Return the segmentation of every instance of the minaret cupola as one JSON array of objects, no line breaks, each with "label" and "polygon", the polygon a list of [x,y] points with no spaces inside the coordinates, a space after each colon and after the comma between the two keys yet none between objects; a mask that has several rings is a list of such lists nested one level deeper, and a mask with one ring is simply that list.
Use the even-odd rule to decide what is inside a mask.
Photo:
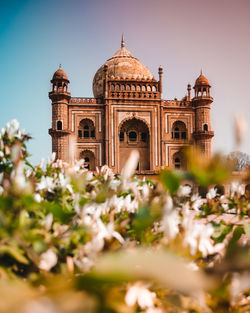
[{"label": "minaret cupola", "polygon": [[194,88],[195,92],[195,97],[210,97],[210,89],[211,87],[209,82],[207,78],[203,75],[202,70],[198,78],[196,79]]}]

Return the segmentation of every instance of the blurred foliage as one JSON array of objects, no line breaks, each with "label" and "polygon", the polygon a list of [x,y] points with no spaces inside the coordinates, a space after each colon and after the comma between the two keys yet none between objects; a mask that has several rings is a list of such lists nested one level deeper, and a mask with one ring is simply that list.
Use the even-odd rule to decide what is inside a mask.
[{"label": "blurred foliage", "polygon": [[[135,177],[115,176],[106,165],[93,174],[85,168],[83,161],[67,164],[55,159],[54,154],[45,165],[43,161],[35,167],[28,163],[26,141],[31,138],[20,130],[18,121],[13,121],[1,130],[0,148],[0,312],[11,312],[32,313],[36,312],[57,313],[101,312],[126,313],[142,312],[151,313],[178,312],[249,312],[250,290],[250,269],[249,246],[250,235],[249,212],[249,196],[241,182],[229,182],[232,165],[217,154],[209,161],[193,150],[187,151],[187,168],[186,172],[162,170],[156,183],[148,179],[141,180]],[[220,195],[213,185],[226,183],[231,185],[229,195]],[[208,188],[206,198],[201,198],[196,189],[197,184]],[[248,171],[243,178],[245,184],[250,182]]]}]

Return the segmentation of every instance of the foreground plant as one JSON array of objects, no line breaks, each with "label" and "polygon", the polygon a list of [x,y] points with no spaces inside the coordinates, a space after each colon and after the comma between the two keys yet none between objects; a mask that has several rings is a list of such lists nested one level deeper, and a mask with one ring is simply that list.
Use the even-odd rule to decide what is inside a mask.
[{"label": "foreground plant", "polygon": [[[19,130],[18,123],[14,120],[3,129],[0,141],[0,295],[0,312],[17,312],[21,307],[21,312],[142,312],[153,313],[168,312],[247,312],[249,308],[250,275],[249,246],[250,223],[248,217],[250,206],[242,184],[233,181],[230,196],[219,196],[216,189],[209,189],[206,199],[201,199],[200,195],[192,191],[191,187],[183,184],[187,180],[207,186],[223,182],[229,173],[217,156],[209,163],[202,163],[193,156],[189,158],[190,162],[189,172],[181,173],[163,170],[157,183],[147,180],[141,180],[131,176],[136,167],[138,156],[136,152],[132,154],[120,176],[115,176],[106,165],[93,174],[86,169],[83,161],[67,164],[55,159],[54,154],[45,166],[43,160],[37,167],[32,167],[27,161],[28,155],[25,144],[29,137]],[[14,304],[9,290],[17,295]]]}]

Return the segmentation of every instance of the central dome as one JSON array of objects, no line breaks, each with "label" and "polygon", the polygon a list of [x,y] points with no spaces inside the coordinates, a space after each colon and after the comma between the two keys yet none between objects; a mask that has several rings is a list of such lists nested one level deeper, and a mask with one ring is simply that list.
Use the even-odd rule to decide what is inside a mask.
[{"label": "central dome", "polygon": [[145,80],[149,79],[152,80],[153,76],[146,66],[143,64],[128,51],[125,47],[124,40],[122,36],[121,47],[111,58],[106,61],[106,63],[101,66],[96,73],[93,80],[93,93],[95,98],[101,97],[103,94],[103,83],[105,76],[104,65],[108,65],[108,77],[115,79],[133,79],[140,80],[145,79]]}]

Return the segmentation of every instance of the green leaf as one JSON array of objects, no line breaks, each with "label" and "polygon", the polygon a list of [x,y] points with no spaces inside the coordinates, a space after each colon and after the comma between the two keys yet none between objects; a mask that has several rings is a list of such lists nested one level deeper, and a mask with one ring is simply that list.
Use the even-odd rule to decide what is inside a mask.
[{"label": "green leaf", "polygon": [[165,170],[160,173],[160,180],[165,188],[171,193],[169,194],[173,194],[178,190],[181,180],[180,174],[173,172],[169,170]]},{"label": "green leaf", "polygon": [[232,231],[233,227],[233,225],[226,225],[214,223],[212,223],[215,230],[215,232],[212,238],[216,244],[219,243],[223,242],[226,236]]},{"label": "green leaf", "polygon": [[241,226],[237,226],[234,231],[233,234],[233,235],[228,245],[227,249],[229,253],[234,250],[236,246],[238,241],[242,235],[243,234],[245,233],[244,228]]},{"label": "green leaf", "polygon": [[20,263],[27,264],[29,264],[29,260],[23,255],[23,251],[17,247],[13,246],[5,245],[1,245],[0,248],[0,255],[4,255],[6,254],[10,256]]}]

